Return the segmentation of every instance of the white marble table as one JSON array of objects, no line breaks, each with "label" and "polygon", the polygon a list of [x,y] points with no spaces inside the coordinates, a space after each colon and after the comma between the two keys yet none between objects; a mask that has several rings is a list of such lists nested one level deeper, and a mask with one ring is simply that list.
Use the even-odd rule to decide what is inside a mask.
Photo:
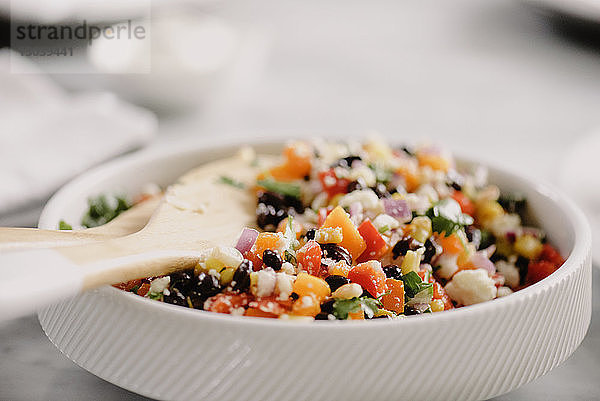
[{"label": "white marble table", "polygon": [[[359,135],[374,128],[391,137],[414,139],[428,138],[445,142],[455,150],[479,153],[495,161],[551,181],[559,168],[561,152],[574,140],[600,124],[600,46],[585,45],[562,34],[546,20],[515,2],[502,0],[441,2],[432,0],[367,2],[358,0],[325,0],[313,3],[283,0],[233,0],[213,5],[212,11],[239,24],[259,27],[270,39],[270,53],[260,80],[242,92],[231,88],[203,110],[187,115],[161,117],[161,136],[153,146],[188,138],[206,138],[227,135],[239,138],[287,136],[304,132]],[[84,371],[60,354],[44,336],[34,316],[0,325],[0,400],[135,400],[144,398],[124,391]],[[600,270],[594,272],[594,303],[592,323],[583,344],[563,365],[537,380],[495,400],[600,400]],[[20,217],[0,216],[0,221],[27,226],[35,223],[36,211]]]}]

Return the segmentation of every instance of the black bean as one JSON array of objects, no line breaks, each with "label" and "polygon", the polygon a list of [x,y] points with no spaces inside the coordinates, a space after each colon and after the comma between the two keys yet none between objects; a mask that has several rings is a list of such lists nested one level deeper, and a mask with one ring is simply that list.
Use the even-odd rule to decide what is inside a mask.
[{"label": "black bean", "polygon": [[498,203],[509,213],[516,213],[521,214],[524,210],[526,206],[526,200],[524,196],[520,194],[503,194],[498,198]]},{"label": "black bean", "polygon": [[358,179],[349,183],[347,187],[347,191],[348,193],[352,192],[356,190],[361,190],[367,188],[367,186],[362,178],[358,178]]},{"label": "black bean", "polygon": [[290,296],[293,301],[294,299],[294,301],[298,299],[299,299],[299,295],[297,293],[293,292],[292,292]]},{"label": "black bean", "polygon": [[200,296],[207,298],[213,296],[217,294],[221,291],[221,287],[217,278],[213,275],[202,272],[198,276],[198,282],[195,289]]},{"label": "black bean", "polygon": [[334,260],[335,262],[344,261],[348,264],[348,266],[352,265],[352,258],[349,253],[346,249],[338,245],[334,244],[319,244],[322,250],[322,258],[326,258]]},{"label": "black bean", "polygon": [[375,297],[366,290],[363,289],[362,297],[363,296],[370,298],[376,299]]},{"label": "black bean", "polygon": [[278,253],[272,250],[268,249],[263,252],[263,256],[262,259],[265,266],[270,267],[274,270],[277,271],[281,270],[281,269],[283,262],[281,258]]},{"label": "black bean", "polygon": [[333,308],[335,301],[334,299],[329,299],[321,304],[321,311],[324,313],[329,314],[333,314]]},{"label": "black bean", "polygon": [[333,164],[332,167],[351,167],[353,162],[358,160],[362,160],[363,159],[359,156],[355,155],[353,155],[340,159]]},{"label": "black bean", "polygon": [[164,295],[163,298],[163,302],[171,304],[181,306],[188,306],[186,298],[183,294],[176,289],[173,289],[169,291],[169,295]]},{"label": "black bean", "polygon": [[424,245],[410,236],[406,236],[397,242],[392,249],[392,252],[394,259],[398,258],[399,256],[403,256],[410,250],[415,250]]},{"label": "black bean", "polygon": [[464,183],[464,177],[456,172],[452,170],[450,170],[447,174],[447,182],[446,180],[447,185],[451,187],[457,191],[461,191]]},{"label": "black bean", "polygon": [[288,216],[287,210],[279,209],[272,205],[268,205],[263,203],[259,203],[256,210],[257,220],[257,224],[260,228],[264,230],[275,229],[279,223]]},{"label": "black bean", "polygon": [[311,229],[307,231],[306,236],[307,240],[314,240],[316,233],[316,229]]},{"label": "black bean", "polygon": [[393,265],[388,265],[384,267],[383,268],[384,274],[385,272],[387,278],[391,278],[397,280],[401,280],[402,276],[402,272],[400,268],[396,265],[391,264]]},{"label": "black bean", "polygon": [[250,285],[250,274],[253,270],[253,263],[245,258],[238,267],[234,273],[232,280],[232,289],[235,291],[243,292],[249,289]]},{"label": "black bean", "polygon": [[198,309],[202,310],[203,308],[204,303],[207,299],[200,294],[199,294],[195,291],[191,291],[189,295],[188,296],[192,305],[194,309]]},{"label": "black bean", "polygon": [[428,239],[427,239],[424,245],[425,249],[422,262],[425,263],[431,263],[432,259],[443,251],[441,247],[434,239],[430,238]]},{"label": "black bean", "polygon": [[408,316],[411,315],[415,315],[423,313],[418,309],[409,306],[405,306],[404,310],[404,314]]},{"label": "black bean", "polygon": [[529,263],[529,259],[519,255],[515,263],[515,265],[519,270],[520,280],[520,284],[524,284],[526,276],[527,276]]},{"label": "black bean", "polygon": [[325,281],[328,283],[330,288],[332,292],[336,290],[343,285],[350,283],[349,279],[343,276],[339,275],[331,275],[327,277],[326,277]]},{"label": "black bean", "polygon": [[379,198],[389,198],[391,195],[388,191],[386,187],[383,183],[378,183],[375,187],[370,187],[375,193]]},{"label": "black bean", "polygon": [[192,288],[197,282],[197,279],[194,273],[193,269],[178,272],[170,274],[170,289],[175,288],[179,290],[182,294],[186,296]]},{"label": "black bean", "polygon": [[468,241],[472,243],[477,249],[481,243],[482,236],[481,235],[481,231],[473,226],[467,226],[466,228],[465,226],[465,231]]},{"label": "black bean", "polygon": [[315,316],[315,320],[329,320],[329,315],[330,314],[321,312]]}]

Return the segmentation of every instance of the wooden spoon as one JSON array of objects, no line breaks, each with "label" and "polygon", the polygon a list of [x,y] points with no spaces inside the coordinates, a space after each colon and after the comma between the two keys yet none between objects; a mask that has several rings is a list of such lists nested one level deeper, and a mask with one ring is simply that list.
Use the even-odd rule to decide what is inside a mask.
[{"label": "wooden spoon", "polygon": [[4,287],[0,293],[0,319],[13,317],[32,312],[36,308],[102,285],[119,283],[138,278],[165,274],[195,266],[199,258],[207,254],[215,245],[232,245],[243,228],[255,224],[255,201],[253,192],[223,183],[222,176],[229,176],[250,188],[258,172],[257,162],[252,164],[238,156],[206,164],[187,173],[167,189],[164,199],[143,229],[130,235],[77,246],[61,247],[39,250],[0,253],[0,279]]},{"label": "wooden spoon", "polygon": [[123,236],[137,232],[145,226],[162,199],[160,196],[154,196],[134,206],[106,224],[97,227],[73,231],[67,230],[47,230],[31,228],[0,228],[0,252],[19,250],[23,249],[56,247],[74,245]]}]

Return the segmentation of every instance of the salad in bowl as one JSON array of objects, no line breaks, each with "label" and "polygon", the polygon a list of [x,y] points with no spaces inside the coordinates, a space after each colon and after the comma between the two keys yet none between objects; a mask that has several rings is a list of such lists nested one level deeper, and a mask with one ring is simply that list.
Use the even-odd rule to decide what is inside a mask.
[{"label": "salad in bowl", "polygon": [[[504,193],[495,185],[488,182],[485,167],[460,168],[450,153],[431,145],[393,147],[379,140],[361,142],[334,142],[316,140],[288,143],[278,161],[266,163],[248,147],[240,153],[252,164],[262,164],[254,185],[245,185],[228,175],[220,176],[221,183],[256,195],[256,226],[244,228],[235,246],[220,243],[192,269],[163,276],[139,279],[117,285],[121,289],[156,300],[184,307],[220,313],[267,318],[333,320],[396,319],[411,315],[440,312],[503,297],[546,278],[565,262],[557,249],[547,241],[543,231],[529,223],[527,200],[519,193]],[[97,211],[99,203],[110,217],[127,208],[120,198],[114,210],[102,204],[103,199],[92,202],[84,220],[89,227],[91,217],[103,215]]]}]

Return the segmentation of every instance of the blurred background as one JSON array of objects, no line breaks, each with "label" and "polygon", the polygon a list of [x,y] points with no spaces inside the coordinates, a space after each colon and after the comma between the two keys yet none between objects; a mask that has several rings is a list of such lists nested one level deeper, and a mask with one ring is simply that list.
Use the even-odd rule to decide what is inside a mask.
[{"label": "blurred background", "polygon": [[[229,136],[243,142],[272,137],[285,138],[301,135],[359,136],[375,131],[394,141],[437,141],[462,154],[472,154],[562,187],[583,206],[596,233],[600,224],[600,128],[600,0],[585,0],[391,1],[326,0],[306,2],[279,0],[116,1],[64,0],[49,2],[21,0],[0,0],[0,195],[0,226],[35,226],[43,203],[66,181],[101,162],[141,148],[162,147],[180,141],[208,141]],[[48,342],[34,316],[0,326],[0,400],[119,400],[143,398],[120,389],[76,367]],[[595,270],[594,319],[584,343],[568,361],[548,375],[496,400],[600,400],[600,315],[598,274]],[[83,23],[106,27],[130,23],[145,30],[144,40],[111,40],[101,37],[94,40],[19,40],[17,27],[77,27]]]}]

